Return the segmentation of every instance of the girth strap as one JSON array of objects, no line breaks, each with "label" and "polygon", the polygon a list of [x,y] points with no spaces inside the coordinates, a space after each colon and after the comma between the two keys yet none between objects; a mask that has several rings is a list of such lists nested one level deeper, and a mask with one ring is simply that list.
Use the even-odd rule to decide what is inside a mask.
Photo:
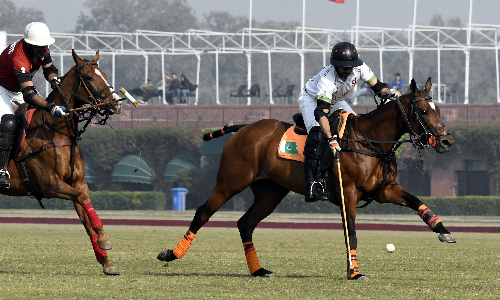
[{"label": "girth strap", "polygon": [[39,153],[51,148],[61,146],[71,146],[72,144],[71,140],[65,139],[67,140],[62,140],[48,143],[41,146],[27,153],[22,156],[15,158],[15,162],[19,162],[23,161],[29,157],[32,156],[36,155]]}]

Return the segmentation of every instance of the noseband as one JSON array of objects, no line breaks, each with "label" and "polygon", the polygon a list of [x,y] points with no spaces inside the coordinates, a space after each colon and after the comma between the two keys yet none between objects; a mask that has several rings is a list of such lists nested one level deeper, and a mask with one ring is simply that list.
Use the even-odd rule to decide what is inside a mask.
[{"label": "noseband", "polygon": [[[427,122],[421,113],[416,107],[416,103],[425,100],[432,100],[431,96],[426,96],[421,98],[415,99],[413,94],[410,94],[410,107],[409,118],[404,110],[398,96],[395,101],[404,118],[406,127],[408,132],[410,136],[410,140],[414,148],[418,149],[422,149],[429,146],[435,147],[438,137],[445,135],[450,135],[446,130],[438,134],[437,130],[445,125],[442,122],[433,127]],[[419,135],[413,131],[410,125],[410,118],[415,118],[422,128],[424,132]]]}]

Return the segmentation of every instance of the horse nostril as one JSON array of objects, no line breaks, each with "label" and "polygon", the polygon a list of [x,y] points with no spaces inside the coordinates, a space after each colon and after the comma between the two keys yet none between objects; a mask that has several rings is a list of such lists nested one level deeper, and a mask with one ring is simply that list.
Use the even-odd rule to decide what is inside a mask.
[{"label": "horse nostril", "polygon": [[441,140],[441,145],[444,147],[451,147],[452,145],[452,144],[449,140],[445,139],[443,140]]}]

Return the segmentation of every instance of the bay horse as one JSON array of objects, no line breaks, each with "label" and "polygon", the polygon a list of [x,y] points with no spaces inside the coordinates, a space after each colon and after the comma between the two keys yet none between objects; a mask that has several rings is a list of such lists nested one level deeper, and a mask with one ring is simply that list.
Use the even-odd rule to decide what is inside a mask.
[{"label": "bay horse", "polygon": [[[454,239],[438,217],[433,214],[423,202],[403,189],[396,181],[397,173],[395,152],[404,133],[409,133],[413,144],[421,148],[430,143],[438,154],[450,151],[454,141],[440,119],[440,110],[429,95],[432,84],[429,78],[423,91],[419,91],[413,79],[411,83],[411,93],[383,104],[370,113],[349,118],[341,143],[340,166],[346,217],[342,215],[346,243],[348,263],[347,280],[362,280],[368,278],[359,272],[356,254],[357,244],[355,225],[357,204],[362,200],[369,202],[373,200],[379,203],[390,203],[408,207],[417,212],[433,232],[439,233],[439,240],[443,242],[454,243]],[[213,133],[206,139],[237,131],[227,142],[223,151],[217,176],[217,183],[208,201],[197,209],[188,231],[174,249],[162,250],[157,258],[162,261],[172,261],[183,257],[199,230],[220,207],[232,197],[250,186],[254,196],[254,202],[248,210],[237,222],[249,270],[253,276],[269,277],[273,273],[260,266],[252,239],[252,234],[258,223],[272,213],[281,200],[291,191],[304,195],[306,191],[306,187],[303,162],[278,158],[277,148],[284,133],[292,125],[276,120],[266,119],[247,125],[235,125]],[[337,205],[341,205],[340,187],[336,163],[332,163],[327,169],[330,186],[333,194],[330,201]]]},{"label": "bay horse", "polygon": [[[64,106],[68,109],[82,109],[77,111],[71,111],[67,117],[60,119],[41,109],[32,110],[32,116],[27,128],[24,141],[19,143],[23,148],[13,148],[8,168],[11,180],[11,185],[9,189],[0,189],[0,194],[15,196],[35,196],[43,209],[42,198],[59,198],[73,201],[75,209],[90,238],[96,258],[103,267],[104,275],[120,275],[119,270],[109,260],[106,250],[110,250],[112,246],[100,220],[93,207],[90,199],[88,186],[84,180],[85,168],[83,157],[78,144],[81,135],[87,126],[94,117],[102,116],[100,123],[104,124],[110,114],[121,112],[121,106],[116,94],[107,82],[107,75],[98,68],[99,50],[91,61],[79,57],[73,49],[72,54],[75,64],[61,79],[59,86],[49,94],[46,100],[60,106]],[[113,100],[113,104],[105,104],[107,108],[97,107],[88,109],[81,108],[85,105],[103,104]],[[22,113],[21,119],[22,127],[26,126],[26,113]],[[16,113],[23,109],[26,111],[27,104],[21,104]],[[85,122],[84,128],[79,128],[80,122]]]}]

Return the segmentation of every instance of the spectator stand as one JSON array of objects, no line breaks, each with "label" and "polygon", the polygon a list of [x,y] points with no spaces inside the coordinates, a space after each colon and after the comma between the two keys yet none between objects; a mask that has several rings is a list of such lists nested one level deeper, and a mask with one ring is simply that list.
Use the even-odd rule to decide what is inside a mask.
[{"label": "spectator stand", "polygon": [[[295,104],[295,101],[297,97],[298,99],[298,95],[294,95],[293,92],[295,85],[291,84],[292,85],[287,85],[284,89],[280,84],[277,88],[273,89],[272,94],[273,102],[276,104]],[[281,103],[278,102],[277,99],[283,100],[285,101],[280,101]],[[266,94],[266,98],[267,97],[271,96],[268,94]]]},{"label": "spectator stand", "polygon": [[[240,85],[237,90],[231,90],[230,93],[230,97],[244,98],[253,97],[260,97],[260,85],[256,83],[254,83],[249,90],[248,88],[247,90],[247,85],[245,84]],[[238,103],[239,101],[241,99],[238,99]]]}]

